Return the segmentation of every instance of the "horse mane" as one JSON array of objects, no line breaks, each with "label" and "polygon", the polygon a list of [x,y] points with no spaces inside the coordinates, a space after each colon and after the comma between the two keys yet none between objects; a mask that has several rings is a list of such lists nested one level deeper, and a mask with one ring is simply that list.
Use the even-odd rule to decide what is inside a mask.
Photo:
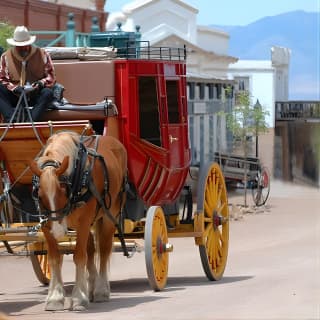
[{"label": "horse mane", "polygon": [[57,161],[61,163],[65,157],[65,156],[69,156],[69,163],[67,171],[66,169],[66,174],[69,175],[72,173],[75,157],[76,159],[78,152],[78,148],[80,140],[80,136],[78,133],[71,131],[62,131],[57,133],[56,133],[50,137],[47,141],[47,143],[42,155],[38,160],[38,166],[41,167],[41,165],[48,161],[53,160]]}]

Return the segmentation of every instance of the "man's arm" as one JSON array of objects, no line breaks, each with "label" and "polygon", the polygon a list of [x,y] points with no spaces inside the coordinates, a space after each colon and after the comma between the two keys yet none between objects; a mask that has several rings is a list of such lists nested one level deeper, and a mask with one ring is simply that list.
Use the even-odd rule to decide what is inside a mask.
[{"label": "man's arm", "polygon": [[43,57],[45,65],[45,73],[46,77],[40,80],[43,84],[45,87],[49,87],[50,88],[55,84],[56,80],[54,68],[51,57],[47,51],[43,49]]},{"label": "man's arm", "polygon": [[7,65],[7,61],[5,53],[1,55],[0,66],[0,83],[5,86],[8,90],[12,91],[18,86],[14,84],[11,81]]}]

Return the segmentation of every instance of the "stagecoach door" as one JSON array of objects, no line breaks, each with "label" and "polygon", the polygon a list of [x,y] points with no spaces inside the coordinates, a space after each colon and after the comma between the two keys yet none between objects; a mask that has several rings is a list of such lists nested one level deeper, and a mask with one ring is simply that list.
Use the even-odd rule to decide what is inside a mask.
[{"label": "stagecoach door", "polygon": [[[188,165],[190,155],[189,150],[187,118],[186,93],[185,83],[182,77],[176,75],[174,67],[169,75],[171,69],[169,65],[165,70],[165,75],[160,76],[139,76],[138,81],[139,109],[139,120],[140,138],[149,142],[162,149],[159,149],[160,155],[159,159],[166,154],[166,164],[162,165],[177,169],[182,168]],[[154,149],[154,153],[158,149]]]},{"label": "stagecoach door", "polygon": [[188,148],[187,127],[186,104],[185,96],[181,93],[185,91],[178,87],[182,84],[177,80],[166,80],[165,83],[166,88],[167,116],[168,114],[167,123],[167,141],[168,149],[170,152],[170,156],[171,166],[177,167],[177,168],[185,166],[185,162],[187,161],[186,157],[188,157]]}]

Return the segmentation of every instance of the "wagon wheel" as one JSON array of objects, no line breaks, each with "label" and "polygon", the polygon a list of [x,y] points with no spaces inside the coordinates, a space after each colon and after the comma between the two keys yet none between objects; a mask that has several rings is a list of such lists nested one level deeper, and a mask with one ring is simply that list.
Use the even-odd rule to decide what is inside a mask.
[{"label": "wagon wheel", "polygon": [[212,163],[207,166],[207,169],[201,172],[198,188],[198,195],[197,206],[198,212],[203,212],[204,218],[204,231],[201,242],[199,243],[199,249],[202,265],[207,278],[211,281],[220,280],[224,272],[227,260],[229,236],[229,211],[226,187],[224,177],[218,163]]},{"label": "wagon wheel", "polygon": [[172,246],[168,242],[168,237],[166,223],[163,211],[161,207],[153,206],[148,209],[146,218],[145,229],[145,254],[146,266],[149,283],[151,287],[154,291],[160,291],[165,287],[167,280],[169,256],[168,255],[171,250],[172,252]]},{"label": "wagon wheel", "polygon": [[30,258],[32,263],[33,269],[37,278],[42,284],[47,285],[49,284],[51,276],[48,258],[47,252],[43,248],[43,243],[39,242],[31,244],[32,248],[31,250],[29,249],[31,251]]},{"label": "wagon wheel", "polygon": [[266,167],[262,167],[258,172],[255,179],[256,180],[252,189],[252,194],[253,200],[256,205],[257,206],[261,206],[265,204],[268,198],[270,191],[270,175],[269,171]]},{"label": "wagon wheel", "polygon": [[[7,171],[5,171],[4,161],[2,160],[1,159],[0,170],[0,179],[1,177],[0,186],[0,226],[4,225],[5,226],[13,222],[13,207],[11,199],[9,192],[11,185],[11,184]],[[3,243],[6,248],[8,253],[12,254],[14,253],[8,241],[4,240],[3,239]]]},{"label": "wagon wheel", "polygon": [[1,163],[1,169],[0,167],[2,182],[0,188],[1,199],[0,203],[0,207],[3,215],[2,220],[3,218],[2,222],[5,224],[13,223],[13,217],[14,213],[13,210],[13,206],[10,195],[11,182],[8,173],[5,169],[4,166],[4,162]]},{"label": "wagon wheel", "polygon": [[41,254],[39,255],[35,254],[31,254],[30,256],[34,272],[35,272],[37,278],[42,284],[47,285],[49,284],[50,280],[50,271],[47,254]]}]

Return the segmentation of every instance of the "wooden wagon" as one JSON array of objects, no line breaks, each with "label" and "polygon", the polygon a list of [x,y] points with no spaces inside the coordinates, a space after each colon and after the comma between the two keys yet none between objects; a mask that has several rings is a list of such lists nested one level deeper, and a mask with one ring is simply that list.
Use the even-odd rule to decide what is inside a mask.
[{"label": "wooden wagon", "polygon": [[270,190],[270,175],[269,171],[267,167],[263,165],[258,157],[248,157],[246,158],[242,156],[232,154],[220,153],[215,153],[215,159],[219,164],[221,168],[225,178],[226,184],[238,187],[244,187],[245,183],[250,190],[251,188],[252,196],[253,200],[256,206],[261,206],[265,204],[269,196]]}]

